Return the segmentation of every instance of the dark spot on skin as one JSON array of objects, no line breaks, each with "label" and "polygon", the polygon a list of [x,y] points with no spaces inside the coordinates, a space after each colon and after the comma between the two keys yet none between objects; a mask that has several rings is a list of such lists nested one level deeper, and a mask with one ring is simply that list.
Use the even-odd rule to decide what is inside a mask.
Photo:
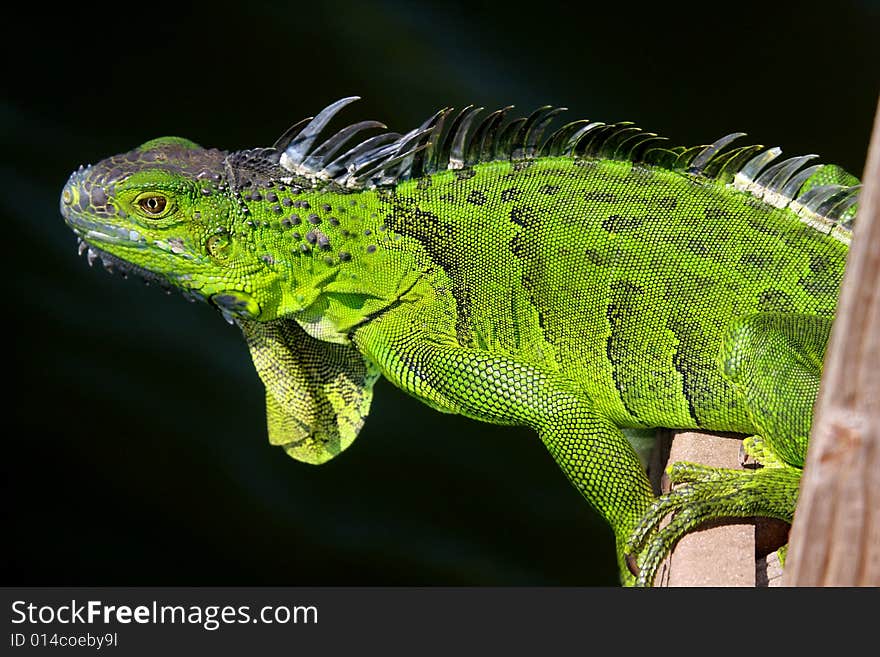
[{"label": "dark spot on skin", "polygon": [[298,232],[294,232],[291,234],[294,240],[298,241],[302,239],[302,237],[300,233]]},{"label": "dark spot on skin", "polygon": [[758,309],[763,312],[795,312],[795,305],[792,299],[786,292],[771,288],[762,292],[758,298]]},{"label": "dark spot on skin", "polygon": [[538,189],[540,193],[548,195],[552,195],[559,191],[560,187],[559,185],[555,185],[547,184]]},{"label": "dark spot on skin", "polygon": [[373,232],[369,229],[365,229],[367,230],[364,230],[364,235],[367,236],[371,235],[372,233]]},{"label": "dark spot on skin", "polygon": [[274,192],[268,192],[266,195],[266,199],[267,201],[272,203],[277,202],[278,198],[276,193]]},{"label": "dark spot on skin", "polygon": [[584,200],[589,201],[605,203],[614,203],[618,201],[617,195],[607,192],[589,191],[584,194]]},{"label": "dark spot on skin", "polygon": [[328,223],[332,226],[339,226],[340,223],[338,219],[334,217],[330,217],[329,219],[328,217]]},{"label": "dark spot on skin", "polygon": [[308,244],[303,243],[300,245],[300,249],[302,253],[308,253],[312,250],[311,249]]},{"label": "dark spot on skin", "polygon": [[262,199],[262,195],[255,191],[253,192],[252,192],[249,198],[253,201],[261,201]]},{"label": "dark spot on skin", "polygon": [[522,192],[522,190],[514,187],[506,189],[501,192],[500,198],[502,202],[508,202],[516,200]]},{"label": "dark spot on skin", "polygon": [[509,215],[512,222],[524,227],[530,222],[538,218],[538,214],[533,208],[526,206],[519,206],[512,208]]},{"label": "dark spot on skin", "polygon": [[290,216],[289,220],[292,226],[293,225],[298,225],[302,222],[301,218],[298,214],[294,214]]},{"label": "dark spot on skin", "polygon": [[828,271],[830,264],[829,260],[825,255],[817,254],[811,254],[809,260],[809,267],[810,271],[816,274],[822,273]]},{"label": "dark spot on skin", "polygon": [[330,265],[332,265],[331,266],[335,264],[334,259],[330,256],[324,256],[323,260],[325,264]]},{"label": "dark spot on skin", "polygon": [[321,209],[325,212],[329,212],[333,209],[332,208],[329,204],[324,203],[323,205],[322,203]]},{"label": "dark spot on skin", "polygon": [[316,231],[309,231],[306,235],[306,240],[311,244],[315,244],[317,241],[317,236]]},{"label": "dark spot on skin", "polygon": [[705,210],[704,214],[705,218],[710,220],[717,221],[725,221],[731,219],[731,215],[726,211],[720,208],[714,207],[710,207]]},{"label": "dark spot on skin", "polygon": [[309,224],[318,225],[322,223],[322,220],[315,214],[310,214],[308,217]]},{"label": "dark spot on skin", "polygon": [[710,248],[705,242],[705,237],[693,237],[686,242],[687,249],[698,255],[705,256],[710,252]]},{"label": "dark spot on skin", "polygon": [[338,255],[341,262],[346,262],[350,260],[351,260],[351,254],[348,252],[344,251],[340,251]]},{"label": "dark spot on skin", "polygon": [[374,253],[377,249],[376,245],[371,244],[366,247],[366,252],[369,253]]},{"label": "dark spot on skin", "polygon": [[484,205],[486,202],[486,195],[482,191],[478,190],[471,191],[466,200],[469,203],[480,206]]},{"label": "dark spot on skin", "polygon": [[293,201],[288,197],[284,197],[281,201],[281,204],[285,207],[290,207],[293,205]]},{"label": "dark spot on skin", "polygon": [[605,264],[605,257],[597,251],[586,249],[583,253],[585,259],[592,264],[596,266],[600,266]]},{"label": "dark spot on skin", "polygon": [[457,180],[466,180],[471,178],[475,176],[476,174],[473,168],[468,167],[462,169],[456,170],[455,176]]},{"label": "dark spot on skin", "polygon": [[280,205],[276,205],[272,207],[272,211],[277,214],[278,214],[282,213],[282,209]]},{"label": "dark spot on skin", "polygon": [[630,217],[616,214],[608,216],[601,224],[603,229],[610,233],[618,233],[636,229],[642,225],[646,221],[646,217]]},{"label": "dark spot on skin", "polygon": [[773,261],[772,255],[755,252],[746,252],[740,258],[740,263],[745,266],[752,267],[759,269],[764,269],[769,267],[772,265]]},{"label": "dark spot on skin", "polygon": [[285,218],[280,222],[282,227],[287,228],[289,228],[292,224],[290,218]]},{"label": "dark spot on skin", "polygon": [[274,259],[271,255],[267,254],[261,257],[262,260],[268,264],[274,264]]}]

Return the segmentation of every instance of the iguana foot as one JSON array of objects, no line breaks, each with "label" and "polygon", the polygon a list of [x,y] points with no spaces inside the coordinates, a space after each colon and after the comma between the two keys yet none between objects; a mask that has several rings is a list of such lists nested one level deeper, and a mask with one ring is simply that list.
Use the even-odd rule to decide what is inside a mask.
[{"label": "iguana foot", "polygon": [[[736,470],[706,466],[687,462],[676,462],[666,469],[671,484],[684,484],[658,498],[646,513],[635,529],[627,545],[627,555],[638,555],[635,562],[636,586],[651,586],[661,563],[681,537],[698,526],[708,522],[722,519],[764,516],[791,521],[794,513],[801,474],[801,470],[783,463],[769,452],[757,436],[744,440],[745,451],[763,466],[755,470]],[[668,525],[661,527],[661,523],[670,513],[674,514]]]}]

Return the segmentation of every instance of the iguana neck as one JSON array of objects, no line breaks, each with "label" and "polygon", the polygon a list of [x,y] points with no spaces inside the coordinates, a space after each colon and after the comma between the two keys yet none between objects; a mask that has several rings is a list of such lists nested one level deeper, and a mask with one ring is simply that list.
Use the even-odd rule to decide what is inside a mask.
[{"label": "iguana neck", "polygon": [[264,321],[290,315],[315,337],[336,342],[346,342],[352,329],[401,299],[418,297],[430,287],[425,279],[426,263],[419,242],[395,233],[385,224],[396,202],[392,191],[369,190],[352,193],[323,190],[300,190],[281,184],[269,182],[241,190],[239,219],[233,233],[253,248],[276,278],[277,304],[261,304],[259,320]]}]

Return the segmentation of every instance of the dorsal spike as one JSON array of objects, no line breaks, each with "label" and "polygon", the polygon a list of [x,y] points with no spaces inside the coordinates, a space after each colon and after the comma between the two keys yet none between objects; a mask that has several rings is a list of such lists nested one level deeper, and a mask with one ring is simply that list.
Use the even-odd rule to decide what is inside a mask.
[{"label": "dorsal spike", "polygon": [[603,148],[607,141],[621,130],[629,128],[632,122],[619,122],[611,124],[602,124],[601,126],[585,135],[578,146],[580,153],[585,156],[601,156]]},{"label": "dorsal spike", "polygon": [[452,137],[452,141],[447,168],[452,169],[462,169],[465,165],[465,149],[469,133],[470,127],[476,117],[485,108],[481,107],[477,107],[470,110],[464,117],[458,125],[455,133]]},{"label": "dorsal spike", "polygon": [[[407,150],[390,158],[384,160],[367,170],[358,172],[350,177],[347,182],[348,186],[358,187],[365,183],[370,182],[380,174],[389,170],[407,158],[412,156],[416,152],[426,148],[428,144],[421,144]],[[390,174],[386,177],[389,181],[396,180],[399,176]],[[382,185],[382,178],[372,183],[375,185]]]},{"label": "dorsal spike", "polygon": [[491,144],[505,115],[513,107],[512,105],[494,111],[484,118],[474,132],[467,147],[466,164],[471,165],[489,158],[491,155],[486,150],[487,143]]},{"label": "dorsal spike", "polygon": [[767,167],[764,172],[759,175],[755,182],[758,185],[774,192],[782,188],[785,184],[805,163],[818,157],[815,153],[807,155],[792,157]]},{"label": "dorsal spike", "polygon": [[764,149],[764,145],[751,145],[749,146],[739,147],[718,155],[712,160],[708,164],[705,168],[704,173],[717,179],[725,183],[731,182],[741,167],[756,154]]},{"label": "dorsal spike", "polygon": [[819,209],[822,205],[836,194],[842,190],[848,189],[842,185],[834,184],[820,185],[810,189],[796,198],[797,205],[806,209],[815,214],[820,214]]},{"label": "dorsal spike", "polygon": [[680,153],[678,148],[672,147],[653,147],[655,148],[646,149],[642,159],[645,163],[669,169],[671,170]]},{"label": "dorsal spike", "polygon": [[540,148],[539,152],[543,155],[555,156],[562,155],[562,146],[575,131],[590,122],[586,119],[582,119],[567,123],[552,133]]},{"label": "dorsal spike", "polygon": [[575,131],[569,138],[566,143],[562,154],[567,155],[576,155],[581,142],[584,139],[592,132],[596,130],[600,130],[607,125],[602,122],[590,122]]},{"label": "dorsal spike", "polygon": [[804,184],[810,177],[821,169],[823,165],[819,164],[815,164],[802,170],[790,177],[779,192],[780,195],[789,199],[796,198]]},{"label": "dorsal spike", "polygon": [[443,136],[435,151],[434,155],[436,159],[433,165],[433,170],[439,171],[447,168],[452,147],[452,144],[458,132],[459,127],[464,119],[472,109],[474,105],[469,105],[458,112],[458,113]]},{"label": "dorsal spike", "polygon": [[614,159],[614,155],[621,144],[643,132],[641,129],[635,126],[630,122],[617,124],[617,129],[608,132],[601,144],[598,145],[598,152],[604,157]]},{"label": "dorsal spike", "polygon": [[845,228],[849,229],[855,217],[856,213],[854,207],[858,202],[861,185],[857,185],[849,188],[851,193],[845,196],[843,199],[828,210],[827,215],[829,218],[837,222]]},{"label": "dorsal spike", "polygon": [[374,128],[383,129],[387,129],[386,125],[380,122],[368,120],[359,122],[348,126],[340,130],[317,147],[314,150],[302,163],[304,167],[317,170],[323,167],[323,163],[333,157],[344,144],[356,134],[365,130]]},{"label": "dorsal spike", "polygon": [[311,147],[323,129],[336,114],[344,107],[360,99],[357,95],[338,100],[325,108],[309,122],[287,147],[281,157],[281,165],[294,171],[296,165],[301,164],[310,151]]},{"label": "dorsal spike", "polygon": [[312,121],[313,117],[307,117],[290,126],[273,144],[272,148],[282,153],[287,147],[295,136],[299,134],[305,125]]},{"label": "dorsal spike", "polygon": [[372,150],[363,153],[352,159],[348,167],[352,175],[359,176],[361,170],[378,162],[384,161],[386,162],[399,157],[403,153],[409,154],[413,142],[417,143],[422,136],[430,133],[431,128],[426,128],[421,130],[417,129],[413,130],[406,134],[401,136],[395,141]]},{"label": "dorsal spike", "polygon": [[415,166],[417,157],[425,153],[430,149],[432,137],[435,133],[438,121],[442,121],[442,116],[444,109],[436,113],[420,125],[417,132],[421,135],[407,156],[401,160],[397,169],[399,178],[408,177],[413,177],[413,167]]},{"label": "dorsal spike", "polygon": [[749,187],[755,179],[766,166],[780,155],[782,151],[779,147],[774,147],[755,156],[744,165],[735,176],[734,181],[735,186],[739,188],[745,189]]},{"label": "dorsal spike", "polygon": [[532,112],[520,126],[518,130],[512,139],[512,150],[511,157],[516,160],[528,157],[527,152],[527,146],[530,133],[535,125],[537,125],[543,114],[552,109],[552,105],[546,105],[538,108]]},{"label": "dorsal spike", "polygon": [[689,166],[689,172],[694,173],[702,173],[705,168],[713,158],[731,143],[740,138],[746,135],[746,133],[738,132],[725,135],[709,145],[692,160]]},{"label": "dorsal spike", "polygon": [[350,163],[359,157],[364,153],[392,142],[396,141],[400,135],[396,133],[384,133],[370,138],[366,140],[339,156],[324,167],[324,169],[320,172],[324,177],[336,179],[342,173],[347,171]]},{"label": "dorsal spike", "polygon": [[816,203],[814,212],[819,215],[833,220],[832,211],[845,202],[850,199],[857,199],[861,185],[854,186],[843,186],[835,192],[828,195],[825,200]]},{"label": "dorsal spike", "polygon": [[445,121],[451,111],[451,108],[445,108],[439,111],[424,124],[431,125],[431,131],[425,138],[426,148],[415,153],[413,161],[410,169],[412,177],[419,177],[423,175],[431,173],[436,170],[431,167],[435,161],[437,145],[442,135]]},{"label": "dorsal spike", "polygon": [[556,107],[547,112],[537,123],[530,128],[526,136],[525,151],[525,156],[529,158],[534,157],[539,150],[539,144],[547,128],[557,115],[569,109],[565,107]]},{"label": "dorsal spike", "polygon": [[638,154],[645,149],[648,144],[655,144],[662,141],[668,141],[668,138],[661,137],[654,133],[641,132],[632,135],[621,141],[615,150],[612,159],[617,159],[630,160],[636,162],[641,160]]},{"label": "dorsal spike", "polygon": [[510,159],[512,155],[512,147],[514,143],[513,139],[527,119],[525,117],[512,120],[503,128],[499,134],[494,146],[494,159]]}]

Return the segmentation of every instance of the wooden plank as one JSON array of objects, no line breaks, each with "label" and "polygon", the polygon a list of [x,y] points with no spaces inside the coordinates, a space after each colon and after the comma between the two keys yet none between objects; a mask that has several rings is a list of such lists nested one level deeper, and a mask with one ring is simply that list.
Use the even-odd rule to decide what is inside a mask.
[{"label": "wooden plank", "polygon": [[880,215],[880,111],[878,107],[865,171],[859,209],[837,314],[826,356],[821,390],[816,404],[812,431],[791,538],[791,544],[783,580],[788,586],[880,586]]}]

